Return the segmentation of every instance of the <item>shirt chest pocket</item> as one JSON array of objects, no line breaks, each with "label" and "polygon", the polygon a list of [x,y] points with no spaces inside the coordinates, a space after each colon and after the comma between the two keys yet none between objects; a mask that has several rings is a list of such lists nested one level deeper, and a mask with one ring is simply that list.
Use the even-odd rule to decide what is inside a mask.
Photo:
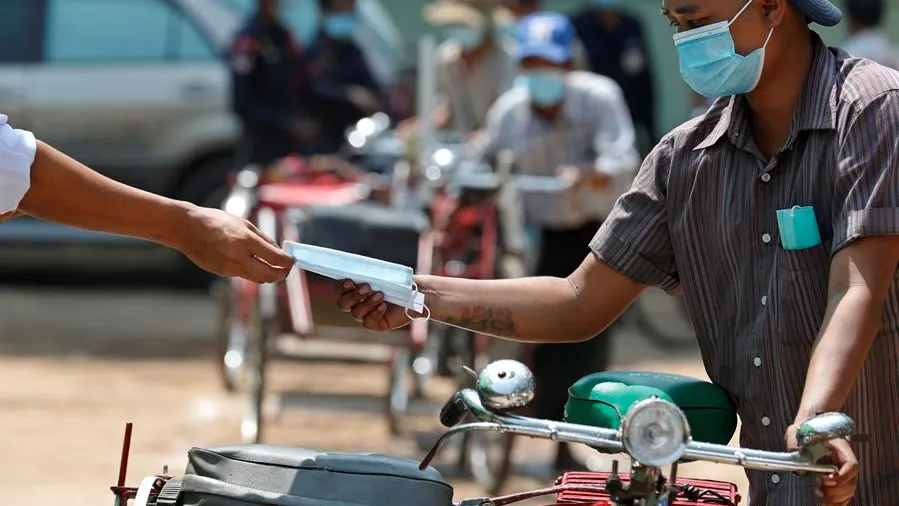
[{"label": "shirt chest pocket", "polygon": [[829,269],[831,248],[831,241],[829,240],[808,248],[797,250],[788,250],[778,247],[778,267],[784,269],[784,271],[794,273],[807,273],[811,275],[814,272]]}]

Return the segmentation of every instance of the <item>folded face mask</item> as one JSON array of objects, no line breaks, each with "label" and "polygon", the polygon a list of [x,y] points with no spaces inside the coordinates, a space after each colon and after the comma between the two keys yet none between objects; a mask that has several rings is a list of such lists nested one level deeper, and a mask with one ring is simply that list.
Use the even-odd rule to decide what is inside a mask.
[{"label": "folded face mask", "polygon": [[339,281],[349,279],[358,284],[368,283],[374,292],[383,292],[385,301],[405,308],[410,319],[415,319],[408,311],[426,314],[425,319],[429,318],[429,310],[424,304],[424,295],[419,293],[413,279],[413,268],[373,258],[332,249],[305,244],[285,241],[282,248],[295,259],[295,264],[300,269]]}]

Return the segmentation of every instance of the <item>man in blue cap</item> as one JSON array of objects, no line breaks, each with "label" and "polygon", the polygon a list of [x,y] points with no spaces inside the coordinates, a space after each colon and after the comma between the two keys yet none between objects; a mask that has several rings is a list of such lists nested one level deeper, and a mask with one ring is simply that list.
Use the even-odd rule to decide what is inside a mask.
[{"label": "man in blue cap", "polygon": [[[827,0],[661,0],[662,12],[674,27],[682,78],[699,94],[716,100],[707,113],[669,132],[644,161],[632,187],[619,200],[590,243],[590,251],[579,268],[566,277],[481,281],[415,276],[433,320],[456,322],[477,307],[482,318],[466,322],[466,328],[489,329],[500,337],[531,342],[575,342],[588,339],[609,325],[648,285],[683,294],[709,377],[732,397],[742,422],[740,445],[774,451],[796,447],[796,425],[820,412],[844,411],[872,441],[855,447],[844,438],[827,443],[838,472],[817,477],[759,470],[748,471],[750,506],[827,506],[899,504],[899,382],[899,73],[825,44],[809,25],[835,26],[843,14]],[[409,322],[402,307],[386,305],[380,296],[354,284],[340,285],[340,305],[371,330],[386,330]]]},{"label": "man in blue cap", "polygon": [[[555,176],[566,180],[572,187],[564,193],[549,195],[542,193],[523,193],[524,220],[542,231],[536,271],[537,276],[566,276],[579,265],[588,251],[587,244],[618,198],[631,184],[639,164],[634,128],[621,89],[611,78],[573,69],[576,34],[570,20],[562,14],[538,11],[523,18],[516,30],[516,56],[520,73],[513,88],[502,95],[488,112],[484,133],[474,144],[475,157],[489,161],[505,150],[514,154],[517,173]],[[533,351],[533,367],[539,390],[535,399],[536,417],[561,420],[570,385],[584,375],[604,369],[608,366],[611,339],[601,337],[581,343],[537,345]],[[504,214],[507,220],[506,251],[524,252],[524,239],[513,233],[523,228],[507,221],[522,218],[518,202],[504,202]],[[554,467],[563,470],[582,467],[574,458],[567,445],[560,443]]]}]

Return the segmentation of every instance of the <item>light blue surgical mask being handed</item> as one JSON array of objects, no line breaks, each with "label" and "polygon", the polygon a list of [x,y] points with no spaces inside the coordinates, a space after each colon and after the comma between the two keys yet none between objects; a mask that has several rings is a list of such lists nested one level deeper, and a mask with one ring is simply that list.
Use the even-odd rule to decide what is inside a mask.
[{"label": "light blue surgical mask being handed", "polygon": [[324,18],[323,24],[323,28],[326,34],[330,37],[337,40],[348,40],[352,38],[355,32],[357,25],[357,19],[355,13],[351,12],[342,13],[329,15]]},{"label": "light blue surgical mask being handed", "polygon": [[516,79],[516,85],[526,89],[533,104],[542,107],[558,104],[564,98],[566,91],[565,73],[560,70],[540,69],[542,70],[524,70]]},{"label": "light blue surgical mask being handed", "polygon": [[453,41],[459,45],[463,51],[466,51],[474,49],[481,45],[484,40],[485,36],[484,32],[477,28],[466,26],[449,26],[444,29],[444,34],[447,40]]},{"label": "light blue surgical mask being handed", "polygon": [[349,279],[358,284],[368,283],[374,292],[383,292],[385,301],[405,308],[411,321],[415,319],[408,311],[425,314],[424,320],[430,317],[429,309],[424,305],[424,295],[419,293],[413,279],[413,268],[373,258],[332,249],[305,244],[285,241],[282,248],[295,259],[297,268],[339,281]]},{"label": "light blue surgical mask being handed", "polygon": [[737,54],[730,26],[753,2],[749,0],[733,19],[674,34],[674,42],[678,52],[680,61],[680,72],[684,80],[694,91],[708,98],[716,98],[747,93],[753,90],[760,80],[764,64],[765,51],[774,29],[770,30],[763,46],[744,56]]}]

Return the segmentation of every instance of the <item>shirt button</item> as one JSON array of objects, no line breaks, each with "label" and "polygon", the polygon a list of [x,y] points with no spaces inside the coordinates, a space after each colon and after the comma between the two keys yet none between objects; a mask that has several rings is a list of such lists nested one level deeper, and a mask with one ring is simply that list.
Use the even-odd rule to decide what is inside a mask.
[{"label": "shirt button", "polygon": [[767,303],[767,296],[762,296],[761,301],[761,303],[764,307]]},{"label": "shirt button", "polygon": [[756,357],[753,359],[753,363],[755,367],[760,367],[762,362],[761,358],[760,357]]},{"label": "shirt button", "polygon": [[772,474],[770,479],[773,484],[778,484],[780,481],[780,476],[777,474]]},{"label": "shirt button", "polygon": [[761,421],[762,425],[766,427],[770,426],[771,422],[770,418],[766,416],[762,416]]},{"label": "shirt button", "polygon": [[761,180],[766,183],[770,181],[771,177],[769,173],[766,172],[761,175]]},{"label": "shirt button", "polygon": [[769,243],[771,240],[771,236],[768,234],[766,233],[762,235],[762,241],[765,243]]}]

